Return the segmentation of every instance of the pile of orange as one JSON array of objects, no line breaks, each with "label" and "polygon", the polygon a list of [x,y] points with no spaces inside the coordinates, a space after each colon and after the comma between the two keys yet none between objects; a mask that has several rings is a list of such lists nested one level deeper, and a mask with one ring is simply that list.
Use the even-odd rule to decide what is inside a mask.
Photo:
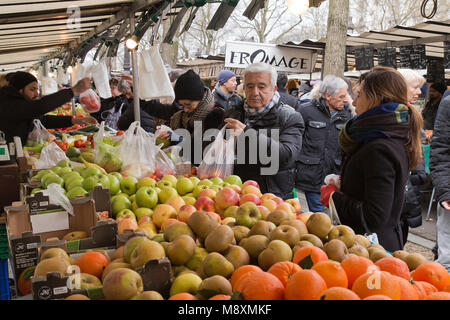
[{"label": "pile of orange", "polygon": [[[374,263],[369,259],[359,256],[353,255],[346,258],[341,263],[330,260],[321,248],[308,246],[298,249],[293,258],[292,262],[287,261],[275,263],[267,272],[254,265],[246,265],[235,270],[230,280],[234,294],[238,293],[240,299],[253,300],[392,300],[450,300],[450,274],[441,264],[434,262],[424,263],[411,272],[405,262],[395,257],[389,257],[383,258]],[[307,259],[306,263],[302,259]],[[225,299],[230,299],[226,295]]]}]

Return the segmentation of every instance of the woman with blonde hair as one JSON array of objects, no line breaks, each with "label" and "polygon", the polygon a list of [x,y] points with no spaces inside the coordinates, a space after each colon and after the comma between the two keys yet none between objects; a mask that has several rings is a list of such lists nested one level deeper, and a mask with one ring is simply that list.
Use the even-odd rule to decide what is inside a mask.
[{"label": "woman with blonde hair", "polygon": [[408,104],[408,89],[404,77],[394,69],[386,67],[376,67],[364,76],[358,96],[354,101],[357,116],[347,122],[339,136],[339,142],[345,154],[341,176],[340,191],[333,185],[327,186],[336,190],[331,196],[342,224],[349,225],[357,234],[376,234],[379,242],[385,249],[392,252],[403,248],[403,240],[400,219],[404,198],[406,182],[411,168],[415,168],[421,159],[421,150],[420,131],[423,122],[420,113]]},{"label": "woman with blonde hair", "polygon": [[417,71],[410,69],[398,69],[398,70],[402,75],[405,79],[407,84],[408,90],[408,101],[410,104],[414,104],[417,102],[418,98],[422,92],[421,93],[421,88],[425,83],[426,81],[424,77],[420,75]]}]

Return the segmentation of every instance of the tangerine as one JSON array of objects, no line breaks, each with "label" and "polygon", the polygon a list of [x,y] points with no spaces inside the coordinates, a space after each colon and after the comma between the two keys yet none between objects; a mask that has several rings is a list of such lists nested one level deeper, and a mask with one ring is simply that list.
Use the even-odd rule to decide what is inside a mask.
[{"label": "tangerine", "polygon": [[360,256],[353,255],[348,257],[341,261],[341,267],[345,270],[348,280],[348,288],[351,289],[355,280],[359,277],[367,272],[369,268],[374,269],[378,269],[370,259]]},{"label": "tangerine", "polygon": [[244,265],[234,270],[234,271],[230,279],[230,282],[234,290],[235,284],[240,277],[246,273],[252,271],[259,271],[263,272],[263,271],[259,266],[253,265]]},{"label": "tangerine", "polygon": [[322,292],[326,290],[327,286],[325,281],[319,274],[319,273],[313,270],[300,270],[291,277],[286,286],[285,295],[285,300],[317,300],[321,296]]},{"label": "tangerine", "polygon": [[387,272],[383,271],[374,271],[372,272],[368,272],[364,274],[357,278],[353,284],[352,289],[355,293],[359,295],[363,299],[372,295],[385,295],[389,297],[394,300],[399,300],[401,297],[401,289],[399,284],[397,280],[391,275]]},{"label": "tangerine", "polygon": [[424,300],[450,300],[450,293],[446,292],[434,292],[432,293],[426,297],[425,298]]},{"label": "tangerine", "polygon": [[198,300],[198,298],[191,294],[186,292],[180,292],[182,293],[178,293],[170,297],[168,300]]},{"label": "tangerine", "polygon": [[292,276],[294,274],[302,269],[299,265],[289,261],[282,261],[276,263],[269,268],[267,272],[268,272],[274,275],[282,282],[284,287],[286,287],[286,285],[289,280]]},{"label": "tangerine", "polygon": [[358,295],[349,289],[348,288],[338,287],[332,287],[327,289],[322,292],[319,298],[319,300],[361,300]]},{"label": "tangerine", "polygon": [[385,257],[375,262],[375,265],[379,267],[381,271],[386,271],[390,273],[392,275],[398,276],[407,280],[409,280],[411,276],[408,265],[402,260],[398,258],[394,257]]},{"label": "tangerine", "polygon": [[348,288],[348,279],[345,271],[340,264],[334,261],[321,261],[314,265],[311,269],[317,271],[319,274],[325,281],[328,288],[335,287],[339,287]]},{"label": "tangerine", "polygon": [[424,281],[429,283],[436,287],[438,291],[443,290],[446,286],[450,285],[450,275],[445,267],[439,263],[435,262],[427,262],[420,265],[416,268],[412,274],[413,279],[416,281]]},{"label": "tangerine", "polygon": [[304,259],[310,256],[314,266],[316,264],[320,261],[327,261],[328,257],[326,253],[321,249],[317,247],[313,246],[306,246],[308,247],[303,247],[298,249],[294,254],[292,262],[296,264],[298,264]]},{"label": "tangerine", "polygon": [[103,271],[108,265],[108,261],[106,257],[102,253],[94,251],[89,251],[84,253],[77,259],[75,263],[80,269],[80,273],[87,273],[95,276],[100,279],[101,279]]},{"label": "tangerine", "polygon": [[285,289],[282,283],[276,276],[272,274],[267,272],[255,271],[251,271],[244,274],[236,281],[235,285],[234,292],[240,292],[240,293],[244,300],[283,300],[284,294]]}]

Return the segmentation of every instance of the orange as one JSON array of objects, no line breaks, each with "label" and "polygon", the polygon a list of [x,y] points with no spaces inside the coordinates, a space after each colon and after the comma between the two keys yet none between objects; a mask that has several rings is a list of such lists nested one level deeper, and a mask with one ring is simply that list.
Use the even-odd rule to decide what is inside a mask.
[{"label": "orange", "polygon": [[102,253],[94,251],[90,251],[84,253],[77,259],[75,263],[80,269],[80,273],[87,273],[95,276],[100,279],[101,279],[103,271],[106,267],[108,265],[108,261],[106,257]]},{"label": "orange", "polygon": [[236,282],[235,285],[234,292],[240,292],[244,300],[283,300],[284,294],[285,289],[282,283],[277,277],[272,274],[267,272],[255,271],[250,271],[241,276]]},{"label": "orange", "polygon": [[393,275],[409,280],[411,276],[408,265],[402,260],[398,258],[392,257],[385,257],[375,262],[375,265],[379,267],[381,271],[386,271]]},{"label": "orange", "polygon": [[357,294],[350,290],[346,288],[340,287],[332,287],[327,289],[322,292],[319,298],[319,300],[361,300]]},{"label": "orange", "polygon": [[328,257],[326,253],[321,249],[317,247],[313,246],[309,246],[307,247],[303,247],[298,249],[295,253],[293,257],[293,263],[297,264],[305,258],[311,255],[311,259],[314,265],[318,263],[320,261],[327,261]]},{"label": "orange", "polygon": [[181,293],[176,294],[172,296],[167,300],[198,300],[198,298],[191,294],[186,292],[181,292],[183,293]]},{"label": "orange", "polygon": [[449,292],[450,294],[450,285],[446,286],[445,289],[444,287],[442,291],[445,292]]},{"label": "orange", "polygon": [[429,283],[436,287],[438,291],[443,290],[446,286],[450,285],[450,275],[444,266],[436,262],[427,262],[420,265],[416,268],[412,274],[413,279],[416,281],[424,281]]},{"label": "orange", "polygon": [[252,271],[259,271],[263,272],[263,271],[259,266],[253,265],[244,265],[234,270],[234,271],[230,279],[230,282],[232,286],[232,287],[234,291],[235,284],[240,277],[246,273]]},{"label": "orange", "polygon": [[369,296],[374,295],[385,295],[389,297],[394,300],[399,300],[401,297],[401,289],[399,284],[397,280],[391,275],[387,272],[383,271],[374,271],[372,272],[368,272],[364,274],[357,278],[353,284],[352,289],[359,297],[363,299]]},{"label": "orange", "polygon": [[425,298],[424,300],[450,300],[450,293],[446,292],[436,292],[432,293],[426,297]]},{"label": "orange", "polygon": [[274,275],[282,282],[284,287],[286,287],[286,285],[289,280],[292,276],[294,274],[302,269],[299,265],[289,261],[281,261],[283,262],[278,262],[271,266],[267,272],[268,272]]},{"label": "orange", "polygon": [[431,284],[427,282],[423,281],[413,281],[412,283],[414,288],[415,288],[419,296],[419,300],[423,300],[425,297],[434,292],[438,292],[437,288]]},{"label": "orange", "polygon": [[385,295],[371,295],[373,296],[369,296],[361,300],[392,300],[391,298]]},{"label": "orange", "polygon": [[229,295],[219,294],[214,296],[210,298],[208,299],[210,300],[230,300],[231,298],[231,296]]},{"label": "orange", "polygon": [[348,280],[348,288],[351,289],[355,280],[360,276],[366,273],[371,266],[374,269],[378,269],[370,259],[364,257],[358,256],[353,255],[346,258],[341,262],[341,267],[345,270]]},{"label": "orange", "polygon": [[286,286],[285,295],[285,300],[318,300],[321,295],[327,288],[325,280],[319,275],[319,273],[313,270],[300,270],[291,277]]},{"label": "orange", "polygon": [[330,261],[321,261],[314,265],[311,269],[317,271],[319,274],[325,281],[328,288],[335,287],[339,287],[348,288],[348,279],[345,271],[338,262]]},{"label": "orange", "polygon": [[419,300],[419,296],[416,290],[411,283],[411,282],[401,277],[392,275],[398,282],[400,286],[401,291],[401,295],[400,300]]}]

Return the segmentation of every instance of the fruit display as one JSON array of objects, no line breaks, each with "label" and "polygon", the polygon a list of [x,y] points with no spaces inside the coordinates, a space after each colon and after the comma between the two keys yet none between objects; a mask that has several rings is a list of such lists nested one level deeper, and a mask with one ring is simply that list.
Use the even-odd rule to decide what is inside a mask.
[{"label": "fruit display", "polygon": [[[130,229],[136,233],[114,252],[112,259],[96,253],[83,253],[74,263],[80,267],[85,283],[102,286],[105,299],[166,300],[236,300],[406,300],[447,299],[450,288],[450,275],[442,265],[429,261],[419,253],[409,253],[403,250],[389,253],[380,244],[374,244],[345,225],[333,225],[328,215],[320,212],[302,212],[298,199],[284,200],[271,193],[262,194],[256,181],[243,181],[237,176],[201,180],[197,177],[165,175],[161,179],[124,177],[116,173],[103,174],[97,167],[74,167],[58,178],[61,168],[40,174],[41,184],[48,185],[51,180],[69,187],[68,193],[74,196],[79,190],[81,195],[96,185],[110,188],[112,216],[117,220],[119,235]],[[149,261],[169,258],[174,277],[169,294],[164,297],[162,292],[144,291],[143,279],[138,271]],[[35,276],[51,271],[63,273],[70,261],[62,254],[54,254],[46,261],[40,261],[35,270]]]}]

